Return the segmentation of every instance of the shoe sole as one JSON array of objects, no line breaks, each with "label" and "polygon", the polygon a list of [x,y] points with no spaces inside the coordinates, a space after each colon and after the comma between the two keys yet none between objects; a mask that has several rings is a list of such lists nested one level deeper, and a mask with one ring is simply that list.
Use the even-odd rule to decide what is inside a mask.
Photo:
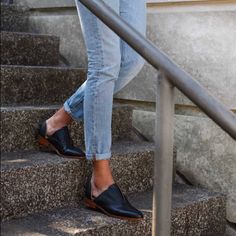
[{"label": "shoe sole", "polygon": [[93,209],[94,210],[99,210],[103,212],[105,214],[111,217],[127,220],[132,221],[139,221],[145,219],[143,218],[136,218],[121,216],[116,215],[109,213],[104,209],[100,206],[96,204],[96,203],[91,200],[87,198],[84,199],[84,204],[89,208]]},{"label": "shoe sole", "polygon": [[38,141],[39,145],[44,146],[42,147],[47,147],[49,149],[53,150],[55,153],[64,158],[71,159],[85,159],[85,156],[69,156],[61,154],[56,147],[52,144],[46,139],[43,137],[39,135],[39,137]]}]

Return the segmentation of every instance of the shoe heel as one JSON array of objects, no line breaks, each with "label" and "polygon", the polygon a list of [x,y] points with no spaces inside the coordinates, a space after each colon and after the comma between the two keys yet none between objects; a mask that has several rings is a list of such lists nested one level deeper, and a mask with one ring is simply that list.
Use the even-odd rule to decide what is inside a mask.
[{"label": "shoe heel", "polygon": [[42,146],[49,148],[50,147],[50,143],[44,138],[41,136],[39,136],[38,143]]},{"label": "shoe heel", "polygon": [[94,209],[96,209],[97,208],[95,203],[89,199],[87,198],[85,198],[84,203],[87,207]]}]

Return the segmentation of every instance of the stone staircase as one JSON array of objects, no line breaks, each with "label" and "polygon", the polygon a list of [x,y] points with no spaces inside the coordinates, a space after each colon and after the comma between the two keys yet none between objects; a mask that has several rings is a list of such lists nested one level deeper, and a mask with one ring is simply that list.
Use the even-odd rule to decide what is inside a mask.
[{"label": "stone staircase", "polygon": [[[115,180],[134,205],[144,212],[145,216],[143,221],[133,223],[123,220],[108,217],[104,214],[87,209],[82,203],[85,180],[91,172],[91,163],[85,160],[76,160],[64,159],[52,153],[39,149],[37,142],[37,128],[39,121],[48,117],[58,109],[66,98],[72,94],[86,78],[86,68],[80,68],[59,67],[59,38],[48,35],[31,34],[21,31],[27,31],[27,9],[20,9],[14,5],[8,6],[1,4],[1,30],[1,48],[2,52],[1,69],[1,170],[1,235],[6,236],[17,235],[21,236],[36,235],[125,235],[151,235],[152,197],[154,144],[137,138],[133,133],[132,120],[133,107],[114,103],[112,121],[112,152],[111,165]],[[208,190],[182,184],[174,183],[173,188],[172,227],[172,235],[215,235],[224,235],[226,223],[225,218],[225,198],[221,194],[209,192]],[[69,127],[75,144],[84,146],[83,122],[75,122]]]}]

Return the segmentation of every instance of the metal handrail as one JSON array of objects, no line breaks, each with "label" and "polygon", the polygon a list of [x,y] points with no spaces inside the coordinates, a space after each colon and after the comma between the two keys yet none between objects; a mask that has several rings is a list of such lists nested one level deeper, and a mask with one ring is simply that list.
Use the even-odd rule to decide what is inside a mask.
[{"label": "metal handrail", "polygon": [[171,83],[179,89],[183,93],[205,113],[223,129],[232,137],[236,140],[236,116],[224,105],[215,98],[195,80],[170,59],[167,55],[157,48],[154,44],[126,22],[115,12],[100,0],[78,0],[83,4],[101,20],[115,32],[146,60],[157,69],[162,69],[168,77]]},{"label": "metal handrail", "polygon": [[170,59],[167,55],[157,48],[151,41],[147,39],[133,27],[125,21],[114,11],[101,0],[78,0],[111,29],[152,65],[163,72],[158,76],[158,82],[157,107],[161,112],[157,113],[159,123],[156,126],[156,148],[159,152],[158,158],[155,158],[154,179],[153,222],[153,235],[166,236],[170,234],[170,215],[171,207],[172,167],[173,131],[173,113],[174,109],[173,88],[175,86],[203,111],[209,117],[234,139],[236,140],[236,118],[235,114],[208,92],[208,91]]}]

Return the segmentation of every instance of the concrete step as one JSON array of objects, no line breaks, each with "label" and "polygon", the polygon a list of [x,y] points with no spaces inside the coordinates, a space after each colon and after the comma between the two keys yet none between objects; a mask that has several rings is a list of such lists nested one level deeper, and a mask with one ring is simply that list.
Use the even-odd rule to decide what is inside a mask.
[{"label": "concrete step", "polygon": [[[132,204],[144,212],[145,218],[138,222],[132,222],[109,217],[102,213],[91,210],[81,206],[62,208],[51,212],[40,214],[36,214],[20,219],[11,220],[2,224],[2,236],[26,236],[30,235],[65,236],[99,235],[108,236],[114,235],[125,236],[151,236],[152,206],[152,190],[140,193],[134,193],[127,196]],[[175,185],[173,189],[172,224],[172,236],[198,236],[202,235],[211,236],[217,236],[224,235],[226,222],[225,221],[225,201],[224,197],[216,193],[211,193],[205,190],[184,185]]]},{"label": "concrete step", "polygon": [[50,67],[28,66],[22,66],[2,65],[1,68],[1,102],[2,106],[27,105],[47,105],[60,104],[64,102],[69,96],[71,96],[84,81],[86,78],[86,69],[80,69],[60,67]]},{"label": "concrete step", "polygon": [[1,64],[20,65],[24,65],[53,66],[58,65],[59,61],[59,38],[55,36],[34,34],[30,33],[11,32],[3,31],[1,33]]},{"label": "concrete step", "polygon": [[235,224],[228,222],[227,223],[226,228],[226,232],[224,236],[235,236],[236,234],[236,224]]},{"label": "concrete step", "polygon": [[[48,118],[53,115],[55,111],[62,106],[18,106],[14,107],[1,107],[1,152],[8,152],[26,150],[37,150],[39,149],[37,141],[37,133],[38,123]],[[114,104],[113,106],[112,127],[112,139],[113,141],[122,139],[127,140],[131,139],[132,135],[132,110],[131,106]],[[84,142],[84,132],[83,121],[75,122],[69,127],[71,131],[71,136],[76,146],[77,145],[82,145]]]},{"label": "concrete step", "polygon": [[1,31],[8,31],[23,32],[27,32],[29,28],[29,12],[27,8],[20,7],[12,4],[10,5],[6,4],[1,2]]},{"label": "concrete step", "polygon": [[[77,203],[82,197],[84,193],[84,184],[91,171],[91,162],[84,159],[80,160],[66,159],[52,153],[47,152],[27,151],[25,152],[3,153],[1,161],[1,219],[7,219],[22,216],[35,212],[40,212],[64,206],[73,205]],[[152,184],[153,168],[154,144],[149,142],[117,141],[112,146],[111,166],[115,180],[119,183],[124,192],[144,191],[151,188]]]}]

